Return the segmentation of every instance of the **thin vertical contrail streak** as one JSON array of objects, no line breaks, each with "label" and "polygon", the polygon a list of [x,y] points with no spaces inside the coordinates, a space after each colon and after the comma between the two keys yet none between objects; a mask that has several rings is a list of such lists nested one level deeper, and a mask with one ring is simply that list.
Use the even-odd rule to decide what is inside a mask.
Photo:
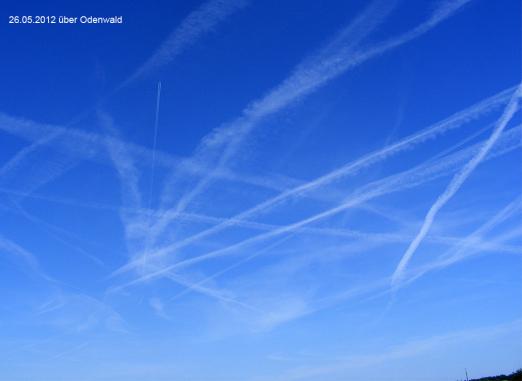
[{"label": "thin vertical contrail streak", "polygon": [[156,107],[155,112],[154,133],[152,153],[151,176],[149,190],[149,210],[152,210],[152,201],[154,182],[155,165],[156,157],[156,153],[157,139],[159,119],[160,104],[161,94],[161,81],[159,81],[157,87]]},{"label": "thin vertical contrail streak", "polygon": [[[156,154],[157,139],[159,120],[159,116],[161,96],[161,81],[158,81],[157,88],[156,104],[154,125],[152,153],[151,172],[148,198],[149,196],[148,205],[149,215],[148,222],[149,228],[152,224],[154,213],[152,209],[154,182]],[[145,254],[143,259],[146,260],[148,256],[147,253],[148,249],[151,244],[151,239],[150,237],[146,239],[145,246]]]}]

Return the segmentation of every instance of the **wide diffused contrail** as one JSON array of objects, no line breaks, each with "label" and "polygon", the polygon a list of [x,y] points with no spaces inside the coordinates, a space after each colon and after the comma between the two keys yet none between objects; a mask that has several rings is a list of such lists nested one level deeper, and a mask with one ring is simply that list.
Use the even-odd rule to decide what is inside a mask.
[{"label": "wide diffused contrail", "polygon": [[125,86],[143,76],[169,63],[189,46],[194,43],[205,34],[212,30],[229,16],[247,5],[249,1],[243,0],[209,0],[188,15],[171,33],[161,45],[127,80],[123,82],[120,88]]},{"label": "wide diffused contrail", "polygon": [[[150,163],[152,156],[152,150],[138,144],[127,142],[112,136],[107,136],[82,130],[55,125],[40,123],[23,118],[14,117],[4,113],[0,112],[0,130],[7,133],[33,143],[31,145],[23,149],[4,166],[3,175],[11,173],[24,163],[40,163],[40,161],[30,157],[37,154],[44,148],[49,147],[61,153],[60,160],[66,162],[68,168],[77,163],[78,160],[89,160],[106,164],[107,158],[112,165],[112,160],[107,154],[107,142],[128,151],[131,156],[139,163]],[[280,191],[288,188],[289,184],[294,184],[298,180],[280,178],[258,177],[245,174],[238,175],[226,169],[221,171],[213,172],[215,177],[228,181],[249,184],[255,186]],[[179,167],[179,163],[184,159],[162,151],[156,150],[155,157],[156,165],[168,169]],[[184,175],[201,176],[212,170],[201,163],[192,163],[183,166]],[[63,173],[67,169],[63,169],[61,172],[57,172],[55,177]]]},{"label": "wide diffused contrail", "polygon": [[112,120],[108,114],[99,111],[98,116],[104,128],[109,132],[109,136],[117,137],[114,139],[106,138],[106,146],[113,163],[118,173],[121,183],[121,190],[123,198],[123,204],[135,208],[140,208],[142,202],[142,198],[139,186],[139,173],[135,166],[132,156],[128,151],[126,146],[116,143],[119,141],[118,137],[119,133],[116,129]]}]

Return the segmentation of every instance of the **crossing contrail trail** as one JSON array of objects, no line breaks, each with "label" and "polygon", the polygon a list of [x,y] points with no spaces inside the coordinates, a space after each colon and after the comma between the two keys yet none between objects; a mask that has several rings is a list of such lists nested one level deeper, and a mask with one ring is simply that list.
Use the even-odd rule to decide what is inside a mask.
[{"label": "crossing contrail trail", "polygon": [[[292,197],[297,197],[356,173],[361,170],[374,164],[387,159],[399,153],[413,148],[417,145],[441,135],[483,115],[508,102],[516,87],[512,87],[483,100],[468,108],[460,111],[451,116],[424,129],[419,132],[406,137],[381,149],[363,156],[316,179],[283,192],[212,227],[178,242],[163,247],[156,251],[155,256],[163,255],[186,246],[210,235],[236,225],[240,222],[265,212],[284,201]],[[172,219],[171,215],[167,214],[162,217],[164,225]],[[116,272],[121,272],[124,268],[128,269],[133,266],[128,264]],[[163,226],[154,226],[159,231]]]},{"label": "crossing contrail trail", "polygon": [[[510,218],[521,210],[522,204],[522,196],[519,196],[487,221],[434,261],[406,273],[401,282],[395,285],[395,287],[400,287],[405,284],[409,284],[425,274],[431,271],[447,267],[454,263],[461,261],[470,255],[468,251],[476,252],[487,248],[476,247],[474,244],[481,239],[486,234],[501,223]],[[519,247],[516,253],[522,253]],[[520,228],[516,231],[520,232]],[[403,279],[407,276],[407,279]]]},{"label": "crossing contrail trail", "polygon": [[[0,112],[0,131],[4,132],[22,139],[31,143],[28,147],[24,148],[0,169],[0,178],[16,171],[20,171],[20,165],[34,165],[41,161],[33,156],[41,153],[42,149],[47,148],[55,150],[55,155],[60,154],[59,162],[65,162],[67,168],[59,172],[56,165],[52,170],[56,172],[55,176],[61,175],[69,168],[81,160],[88,160],[104,164],[108,161],[112,164],[112,160],[107,153],[107,143],[112,144],[128,151],[131,156],[141,163],[150,163],[152,156],[152,149],[114,137],[58,125],[45,124],[22,118],[16,117]],[[259,177],[246,174],[238,174],[226,169],[213,173],[216,177],[226,181],[237,182],[279,191],[285,190],[289,187],[300,181],[282,176],[274,177]],[[155,150],[156,167],[170,169],[178,166],[182,158],[163,151]],[[185,175],[203,175],[212,169],[196,163],[182,167]]]},{"label": "crossing contrail trail", "polygon": [[[214,169],[216,171],[222,170],[238,149],[245,138],[263,119],[304,98],[343,73],[371,59],[421,36],[452,15],[472,0],[461,0],[451,3],[447,3],[436,9],[428,19],[414,28],[396,37],[374,45],[362,50],[357,46],[384,21],[393,8],[393,2],[376,1],[369,6],[344,30],[316,55],[298,65],[293,73],[265,96],[253,102],[244,109],[242,115],[232,122],[214,130],[202,140],[193,160],[197,162],[217,162]],[[214,178],[214,172],[212,171],[205,176],[186,194],[178,201],[174,209],[178,213],[182,212],[196,197],[205,190]],[[155,229],[161,231],[172,219],[159,219]],[[163,204],[173,201],[168,193],[164,191]],[[168,180],[164,190],[170,189],[172,180]],[[217,148],[222,149],[221,153],[216,155]]]},{"label": "crossing contrail trail", "polygon": [[[98,108],[107,100],[116,94],[123,88],[143,76],[159,68],[168,64],[188,47],[193,44],[205,34],[212,31],[218,24],[224,22],[228,17],[248,4],[248,0],[209,0],[187,15],[153,54],[124,81],[98,101],[96,105],[89,108],[73,119],[77,122]],[[42,139],[30,146],[31,151],[23,150],[16,156],[16,161],[29,160],[30,153],[52,143],[55,138],[49,138],[47,133],[38,138],[36,137],[30,140]],[[63,138],[67,138],[71,136],[68,129],[52,131],[54,137]],[[67,169],[63,169],[57,176],[63,174]],[[4,116],[0,112],[0,123]],[[75,144],[73,151],[79,148]],[[85,150],[85,147],[81,147],[80,151]],[[92,155],[92,149],[87,154]],[[77,151],[73,156],[78,156]],[[72,150],[68,146],[67,151]],[[86,137],[84,133],[81,137]],[[52,179],[51,175],[48,179]]]},{"label": "crossing contrail trail", "polygon": [[[127,285],[133,285],[154,278],[162,276],[177,268],[189,266],[203,261],[228,255],[232,252],[253,244],[284,234],[293,232],[303,227],[331,216],[377,197],[417,186],[428,181],[438,178],[452,172],[460,165],[481,150],[484,145],[478,144],[462,150],[445,158],[428,164],[424,164],[411,169],[368,184],[355,192],[339,205],[320,213],[272,231],[243,240],[229,246],[206,253],[193,258],[189,258],[165,267],[127,283]],[[500,155],[519,147],[521,143],[518,137],[521,126],[508,130],[502,137],[500,147],[495,147],[499,152],[490,152],[490,157]]]},{"label": "crossing contrail trail", "polygon": [[[231,122],[215,129],[202,139],[191,161],[210,163],[216,163],[210,173],[202,177],[195,186],[178,200],[174,208],[178,213],[184,211],[187,207],[197,196],[203,192],[214,179],[214,171],[222,170],[236,152],[247,135],[263,120],[267,117],[302,99],[345,71],[353,65],[351,57],[354,53],[355,48],[373,31],[383,22],[394,7],[395,1],[389,1],[375,0],[345,28],[325,47],[312,57],[300,63],[288,77],[266,95],[248,104],[243,110],[240,116]],[[168,205],[172,200],[172,196],[169,191],[177,178],[176,173],[172,177],[167,179],[162,198],[162,205]]]},{"label": "crossing contrail trail", "polygon": [[522,94],[522,85],[521,83],[505,109],[502,115],[496,124],[495,128],[490,137],[470,161],[454,176],[445,190],[430,208],[425,218],[420,230],[409,246],[399,263],[392,277],[392,286],[396,286],[401,280],[405,269],[415,252],[430,229],[433,222],[441,208],[451,199],[492,148],[499,138],[507,125],[519,108],[519,101]]},{"label": "crossing contrail trail", "polygon": [[[305,97],[341,74],[369,60],[419,37],[430,30],[460,9],[472,0],[461,0],[445,4],[434,11],[429,19],[411,30],[394,38],[375,45],[365,50],[357,50],[357,44],[361,42],[382,23],[393,8],[392,2],[376,1],[369,6],[325,48],[315,56],[299,65],[292,75],[259,100],[252,102],[244,111],[242,116],[231,123],[217,129],[203,139],[201,146],[198,150],[198,154],[214,149],[218,146],[225,146],[223,153],[219,156],[217,168],[224,166],[236,151],[243,140],[258,123],[267,116],[279,111],[290,104]],[[178,204],[177,209],[183,210],[193,198],[205,188],[212,178],[212,174],[201,180]]]}]

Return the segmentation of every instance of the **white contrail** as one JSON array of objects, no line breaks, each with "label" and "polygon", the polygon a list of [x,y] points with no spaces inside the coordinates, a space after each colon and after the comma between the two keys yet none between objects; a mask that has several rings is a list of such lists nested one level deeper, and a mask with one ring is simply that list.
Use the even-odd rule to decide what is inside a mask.
[{"label": "white contrail", "polygon": [[158,130],[159,116],[160,105],[161,93],[161,81],[159,81],[157,87],[156,109],[155,111],[154,134],[152,152],[151,176],[150,180],[149,195],[149,209],[151,209],[153,193],[154,183],[155,166],[156,158],[156,151]]},{"label": "white contrail", "polygon": [[[23,118],[14,117],[0,112],[0,130],[12,135],[33,143],[31,146],[24,148],[8,166],[12,170],[17,169],[20,164],[28,160],[27,156],[36,154],[40,149],[51,144],[54,149],[67,157],[67,161],[70,165],[75,160],[89,160],[105,164],[107,160],[112,164],[112,159],[107,154],[107,142],[115,146],[124,148],[138,163],[150,163],[152,156],[152,150],[143,146],[118,139],[113,137],[72,128],[40,123]],[[258,177],[245,174],[237,174],[226,169],[221,171],[213,172],[214,176],[226,181],[243,183],[272,190],[281,191],[298,182],[297,180],[283,177]],[[182,159],[168,153],[156,150],[155,157],[156,165],[169,170],[179,166]],[[186,163],[183,167],[184,175],[199,176],[204,175],[212,169],[199,163]]]},{"label": "white contrail", "polygon": [[0,237],[0,250],[6,252],[7,252],[20,258],[25,262],[32,268],[34,269],[38,267],[38,263],[35,257],[30,253],[15,243],[1,236]]},{"label": "white contrail", "polygon": [[[39,187],[53,180],[76,165],[77,161],[67,155],[60,154],[53,152],[42,152],[51,142],[55,142],[59,135],[58,133],[52,133],[47,136],[36,140],[19,151],[4,164],[0,169],[0,185],[5,184],[9,184],[11,188],[17,187],[20,194],[19,198],[25,197]],[[21,172],[23,177],[18,176]]]},{"label": "white contrail", "polygon": [[[124,201],[124,205],[130,205],[133,209],[138,210],[141,204],[141,197],[138,185],[139,175],[132,158],[125,149],[125,146],[117,146],[113,144],[113,140],[107,140],[107,146],[110,154],[120,178],[123,197]],[[199,292],[225,302],[237,304],[245,308],[259,312],[253,307],[229,297],[225,296],[214,290],[201,286],[197,284],[193,284],[177,275],[169,274],[169,278],[185,287],[189,287]],[[98,112],[98,116],[105,129],[109,132],[109,136],[119,135],[111,118],[106,114],[102,112]],[[126,228],[127,235],[129,235],[129,230],[132,223],[126,218],[122,218]],[[159,84],[156,112],[159,112],[159,92],[161,88]],[[117,287],[110,291],[118,291]],[[145,241],[147,241],[146,234]]]},{"label": "white contrail", "polygon": [[[463,238],[455,240],[453,247],[436,259],[420,267],[406,270],[405,279],[400,285],[400,287],[411,283],[428,273],[437,270],[442,269],[455,264],[478,252],[484,252],[491,251],[496,253],[503,252],[514,254],[522,254],[521,248],[516,246],[512,247],[505,247],[503,242],[515,236],[522,237],[522,229],[519,227],[503,235],[494,237],[487,242],[493,246],[479,244],[482,240],[483,236],[503,222],[520,212],[522,208],[522,197],[518,197],[478,228],[474,232]],[[370,294],[370,298],[378,297],[392,292],[389,287],[391,277],[385,277],[368,284],[351,288],[342,292],[317,300],[313,304],[317,306],[309,310],[309,314],[317,312],[331,307],[345,300]],[[497,250],[503,247],[509,250]],[[186,289],[182,294],[190,291],[190,289]]]},{"label": "white contrail", "polygon": [[[169,273],[167,276],[167,278],[185,288],[192,290],[216,300],[222,302],[229,304],[234,304],[248,310],[258,313],[264,312],[253,306],[246,303],[240,301],[228,295],[220,290],[209,288],[202,285],[203,282],[192,282],[177,274]],[[120,286],[113,287],[108,290],[108,293],[113,293],[118,292],[122,290],[128,286],[126,285],[122,285]]]},{"label": "white contrail", "polygon": [[53,133],[42,137],[32,143],[18,152],[7,162],[0,168],[0,177],[4,176],[8,172],[16,171],[21,162],[29,155],[40,148],[40,147],[48,144],[56,138],[59,133],[55,132]]},{"label": "white contrail", "polygon": [[[426,165],[422,165],[407,171],[389,177],[382,180],[375,181],[365,186],[361,189],[355,192],[353,196],[348,197],[347,201],[339,206],[298,222],[263,234],[240,242],[234,245],[194,258],[183,261],[172,266],[172,268],[195,263],[215,257],[224,255],[231,251],[235,250],[256,242],[299,229],[308,224],[333,215],[346,209],[351,208],[374,198],[391,192],[395,192],[415,186],[446,174],[452,171],[476,153],[482,147],[478,144],[451,155],[444,159]],[[508,147],[498,148],[500,154],[511,151],[520,145],[517,137],[520,127],[509,130],[502,141]],[[160,249],[155,255],[160,256],[169,253]],[[133,266],[131,262],[130,267]]]},{"label": "white contrail", "polygon": [[[161,95],[161,81],[159,81],[157,85],[157,90],[156,105],[154,125],[153,138],[152,156],[151,171],[149,187],[149,191],[148,198],[149,196],[148,208],[151,212],[148,221],[147,225],[150,227],[152,225],[153,211],[152,207],[153,199],[155,168],[156,154],[157,140],[159,120],[159,116]],[[145,253],[147,253],[152,242],[152,237],[149,231],[145,236],[145,240],[144,247]]]},{"label": "white contrail", "polygon": [[[406,236],[394,234],[364,233],[354,234],[350,231],[346,232],[342,229],[320,229],[316,230],[321,234],[329,234],[331,230],[333,235],[345,236],[365,240],[373,244],[380,242],[388,243],[391,242],[404,242]],[[287,235],[271,244],[231,265],[223,269],[216,272],[200,281],[194,284],[200,286],[207,282],[216,278],[259,256],[288,240],[293,235]],[[466,247],[470,248],[476,251],[494,250],[498,252],[516,253],[521,250],[517,247],[482,241],[479,237],[475,237],[471,240],[466,237]],[[462,244],[462,239],[453,237],[430,237],[430,241],[454,246]],[[188,287],[174,296],[171,300],[179,298],[194,289],[194,287]],[[316,229],[310,228],[299,230],[296,232],[312,230],[312,232]],[[338,244],[333,247],[337,251],[341,249]]]},{"label": "white contrail", "polygon": [[[460,0],[442,6],[436,10],[428,20],[410,31],[393,39],[383,42],[363,51],[355,50],[356,46],[380,24],[392,9],[391,2],[374,2],[347,28],[330,44],[318,54],[297,67],[294,73],[280,85],[270,92],[263,98],[253,103],[244,110],[242,116],[230,124],[217,129],[204,139],[196,154],[196,161],[201,160],[201,156],[212,152],[221,147],[225,147],[223,153],[212,159],[217,161],[216,169],[222,169],[237,150],[242,141],[261,120],[308,95],[334,78],[372,58],[379,56],[389,50],[406,43],[422,35],[450,16],[471,0]],[[200,181],[194,188],[179,201],[176,210],[181,211],[200,193],[205,189],[213,177],[212,173]]]},{"label": "white contrail", "polygon": [[187,281],[178,275],[170,273],[167,277],[187,289],[193,290],[197,292],[210,297],[219,301],[223,302],[237,305],[248,310],[252,311],[256,313],[264,313],[261,310],[253,306],[240,301],[234,298],[224,295],[218,291],[202,286],[202,282],[198,282],[196,283]]},{"label": "white contrail", "polygon": [[[482,225],[455,245],[455,246],[443,254],[434,261],[405,273],[399,283],[395,284],[395,288],[401,287],[402,285],[410,283],[431,271],[441,269],[463,260],[475,252],[481,252],[489,248],[474,246],[477,242],[482,240],[482,237],[494,228],[520,211],[522,207],[522,197],[518,197],[510,203]],[[493,243],[498,243],[498,239],[492,239]],[[522,254],[521,247],[516,252]],[[516,229],[515,232],[520,233],[520,229]]]},{"label": "white contrail", "polygon": [[[457,128],[477,118],[507,102],[516,88],[512,87],[503,91],[422,130],[384,148],[361,157],[331,172],[316,179],[281,193],[239,214],[212,227],[176,243],[160,248],[159,253],[167,253],[186,246],[205,237],[236,225],[240,222],[264,212],[286,200],[292,197],[297,197],[313,190],[354,174],[363,169],[406,150],[413,148],[417,145]],[[166,213],[156,226],[156,234],[174,218],[179,214],[172,211]]]},{"label": "white contrail", "polygon": [[122,203],[125,208],[120,208],[119,213],[124,229],[125,234],[127,251],[131,253],[135,252],[134,244],[136,236],[136,230],[135,225],[140,222],[136,218],[136,214],[128,211],[141,209],[142,201],[143,201],[139,186],[140,174],[136,166],[133,158],[129,153],[125,145],[118,145],[114,143],[119,140],[109,139],[113,136],[118,137],[119,133],[109,115],[98,110],[98,117],[102,126],[107,132],[106,146],[110,157],[118,174]]},{"label": "white contrail", "polygon": [[437,199],[433,205],[431,206],[417,235],[411,243],[400,261],[392,277],[392,285],[394,286],[399,282],[408,263],[416,250],[430,229],[433,222],[438,212],[453,196],[460,188],[466,180],[488,153],[498,140],[506,126],[512,118],[519,108],[519,101],[522,94],[522,83],[516,91],[497,123],[489,139],[485,142],[481,148],[467,164],[454,176],[445,190]]},{"label": "white contrail", "polygon": [[[361,369],[371,369],[388,368],[389,364],[406,363],[413,363],[418,360],[420,353],[429,359],[428,353],[442,353],[455,345],[475,346],[478,341],[481,345],[491,343],[492,339],[502,336],[510,337],[520,337],[522,320],[518,319],[498,324],[447,332],[427,337],[411,339],[405,342],[384,348],[380,345],[376,353],[354,354],[341,356],[334,360],[328,360],[316,365],[295,366],[283,371],[278,375],[273,374],[269,377],[255,378],[255,381],[296,381],[342,379],[360,379],[360,377],[348,375],[360,374]],[[407,377],[401,379],[424,379],[420,372],[419,376]]]},{"label": "white contrail", "polygon": [[[13,203],[14,207],[9,210],[20,215],[29,221],[37,225],[40,225],[46,232],[65,245],[84,256],[95,263],[99,266],[103,267],[106,265],[100,259],[89,253],[81,247],[70,242],[71,238],[78,240],[79,237],[64,229],[35,216],[28,212],[17,203]],[[64,238],[65,235],[68,239]]]},{"label": "white contrail", "polygon": [[[430,272],[445,268],[455,264],[479,252],[491,251],[498,253],[494,246],[503,246],[503,242],[513,236],[519,237],[522,236],[522,231],[519,227],[508,233],[506,238],[504,234],[488,240],[493,246],[491,247],[474,245],[481,241],[481,236],[483,236],[503,222],[520,212],[522,208],[522,198],[518,197],[497,213],[490,219],[470,234],[456,242],[455,246],[447,251],[436,259],[418,267],[406,270],[402,282],[396,287],[402,287],[410,284]],[[372,293],[373,297],[388,294],[395,291],[389,288],[391,277],[385,277],[368,284],[353,288],[333,296],[317,301],[324,306],[317,309],[320,310],[326,307],[334,305],[341,301],[357,296],[365,295]],[[517,254],[522,254],[520,247],[514,247],[506,252],[508,253]]]},{"label": "white contrail", "polygon": [[[385,242],[404,242],[409,241],[409,236],[399,234],[369,233],[348,229],[342,229],[314,227],[305,227],[307,228],[296,229],[298,233],[317,235],[349,238]],[[144,216],[160,216],[159,212],[148,209],[135,208],[123,206],[122,207],[110,204],[83,202],[77,200],[51,197],[32,194],[27,197],[42,201],[64,205],[92,209],[109,211],[121,213],[122,211],[129,214]],[[209,224],[212,225],[230,222],[230,219],[226,218],[211,216],[195,213],[185,213],[179,214],[179,219],[189,222]],[[235,226],[258,231],[269,231],[281,228],[281,225],[276,225],[245,220],[233,221]],[[432,241],[449,245],[455,243],[458,238],[446,236],[435,236],[430,238]],[[148,226],[144,223],[135,225],[136,231],[140,231],[144,237],[148,231]],[[0,188],[0,192],[19,197],[25,194],[4,188]],[[58,227],[49,225],[48,227],[52,229],[59,229]],[[384,218],[389,218],[383,213],[378,215]],[[16,212],[22,213],[22,210],[10,209]],[[505,248],[495,247],[501,250],[510,250]],[[39,220],[34,222],[45,223],[45,221]],[[37,217],[31,216],[32,220]],[[366,209],[363,204],[361,208]]]},{"label": "white contrail", "polygon": [[186,288],[172,297],[170,301],[177,299],[188,293],[192,290],[196,290],[196,286],[201,286],[206,283],[234,269],[247,262],[261,255],[278,246],[289,239],[290,236],[286,236],[267,246],[262,249],[257,251],[245,258],[223,269],[218,271],[207,277],[199,281],[192,286]]},{"label": "white contrail", "polygon": [[22,260],[33,273],[39,277],[47,282],[54,284],[59,284],[60,282],[54,279],[45,273],[43,269],[41,268],[37,259],[33,254],[16,243],[0,235],[0,254],[6,253]]},{"label": "white contrail", "polygon": [[[130,285],[138,283],[167,274],[174,269],[191,265],[214,258],[224,256],[234,251],[264,240],[294,231],[310,224],[326,218],[365,202],[376,197],[414,187],[452,172],[480,150],[484,145],[477,144],[428,165],[422,165],[389,177],[368,184],[352,194],[342,204],[315,215],[272,231],[246,239],[227,247],[181,261],[144,276],[126,284]],[[497,151],[490,152],[486,159],[509,152],[519,147],[521,143],[518,137],[521,127],[511,129],[504,134],[495,148]]]},{"label": "white contrail", "polygon": [[[243,7],[247,4],[247,0],[210,0],[188,15],[182,22],[169,36],[155,53],[126,80],[112,92],[103,99],[106,99],[122,88],[143,75],[162,66],[167,64],[171,61],[185,49],[195,42],[205,34],[215,28],[217,24],[223,21],[230,15]],[[29,148],[33,151],[41,146],[49,144],[54,138],[60,135],[60,131],[53,131],[52,137],[45,134],[40,136],[42,141],[34,144]],[[15,159],[20,160],[29,154],[21,151],[21,154]],[[0,115],[0,123],[3,122],[2,117],[6,115]],[[80,147],[74,145],[73,151]],[[66,148],[71,151],[71,146]]]},{"label": "white contrail", "polygon": [[[241,116],[230,123],[216,129],[204,138],[197,149],[192,161],[199,162],[209,162],[216,161],[215,169],[208,175],[204,177],[186,194],[178,202],[174,209],[178,212],[182,212],[194,198],[202,192],[214,178],[213,172],[223,169],[246,135],[261,121],[268,116],[284,108],[308,95],[329,81],[343,72],[351,66],[350,57],[353,53],[356,46],[385,19],[393,7],[395,1],[384,1],[380,0],[374,2],[330,43],[317,54],[299,65],[290,76],[261,99],[253,102],[244,109]],[[169,191],[176,177],[166,181],[164,196],[162,202],[164,206],[172,200]]]},{"label": "white contrail", "polygon": [[150,58],[149,58],[126,80],[119,86],[121,88],[159,68],[169,63],[189,46],[193,44],[205,34],[211,31],[228,17],[248,4],[247,0],[211,0],[204,3],[197,9],[191,12],[171,33]]},{"label": "white contrail", "polygon": [[[315,56],[299,65],[291,76],[264,97],[248,106],[240,117],[233,122],[215,130],[204,139],[196,153],[194,161],[198,163],[212,160],[217,161],[216,171],[222,170],[232,156],[237,150],[242,141],[261,120],[308,95],[342,73],[359,65],[392,49],[408,42],[422,35],[450,16],[471,0],[459,0],[445,5],[437,9],[428,20],[406,33],[365,50],[355,50],[356,46],[382,22],[392,9],[391,2],[374,2],[347,28],[342,31],[330,44]],[[187,194],[179,200],[175,208],[177,212],[183,211],[193,199],[207,187],[214,177],[213,172],[209,173]],[[159,220],[157,229],[162,230],[170,221]],[[170,201],[167,193],[163,200],[164,205]],[[167,181],[165,189],[172,187],[171,181]],[[215,152],[225,146],[221,155]],[[211,155],[209,159],[204,156]]]},{"label": "white contrail", "polygon": [[[117,171],[121,182],[121,189],[123,200],[123,204],[136,208],[140,208],[142,201],[142,197],[139,188],[139,173],[130,154],[127,150],[125,145],[120,145],[116,143],[120,139],[110,139],[106,139],[106,147]],[[115,127],[113,122],[109,115],[100,111],[98,113],[98,117],[104,129],[108,131],[108,136],[118,136],[119,134]]]}]

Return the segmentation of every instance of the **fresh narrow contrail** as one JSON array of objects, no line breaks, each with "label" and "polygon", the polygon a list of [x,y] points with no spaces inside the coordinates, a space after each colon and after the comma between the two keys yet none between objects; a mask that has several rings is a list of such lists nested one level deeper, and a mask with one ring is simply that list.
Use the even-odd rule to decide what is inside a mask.
[{"label": "fresh narrow contrail", "polygon": [[454,176],[445,190],[437,199],[433,205],[431,206],[417,235],[411,243],[400,261],[392,277],[392,286],[395,287],[401,280],[405,269],[416,250],[430,229],[433,222],[439,211],[455,194],[478,165],[483,160],[499,138],[507,125],[519,108],[519,101],[522,94],[522,83],[518,88],[505,109],[502,115],[496,124],[495,128],[490,137],[470,161]]},{"label": "fresh narrow contrail", "polygon": [[[261,99],[252,103],[245,109],[240,117],[231,123],[217,129],[205,137],[197,150],[194,161],[199,162],[216,161],[215,171],[222,170],[237,151],[244,138],[266,117],[277,112],[312,93],[339,75],[363,63],[372,58],[379,56],[424,34],[449,17],[471,0],[459,0],[442,6],[434,11],[429,19],[415,28],[395,38],[388,40],[364,50],[357,50],[357,45],[361,42],[384,21],[393,8],[394,2],[375,2],[368,6],[360,16],[346,28],[329,44],[316,55],[299,65],[291,76]],[[214,179],[213,170],[208,175],[204,177],[185,195],[178,202],[174,209],[178,212],[183,211],[209,184]],[[157,226],[161,232],[170,221],[159,219]],[[164,192],[165,196],[163,200],[164,204],[171,201],[168,193]],[[167,192],[172,186],[168,180],[165,188]],[[215,152],[219,149],[224,149],[220,155]],[[204,158],[209,154],[211,158]]]},{"label": "fresh narrow contrail", "polygon": [[[139,210],[141,203],[141,195],[139,191],[139,174],[133,159],[125,148],[125,146],[115,146],[112,140],[107,140],[107,147],[120,178],[122,192],[122,196],[124,205],[130,205],[135,210]],[[191,287],[199,292],[217,299],[223,301],[236,304],[248,309],[258,312],[255,308],[232,298],[227,297],[214,290],[208,288],[193,284],[176,275],[169,274],[169,278],[185,287]],[[103,126],[108,132],[110,136],[117,136],[118,132],[111,118],[99,110],[98,115]],[[134,228],[134,221],[128,217],[130,213],[125,213],[126,209],[122,209],[122,218],[126,231],[127,236],[135,236],[129,232]],[[161,85],[159,82],[156,109],[156,117],[155,130],[157,130],[157,115],[159,111]],[[145,246],[148,242],[148,236],[145,234]],[[115,288],[110,291],[116,291],[120,288]],[[146,258],[142,258],[144,263]],[[130,216],[133,217],[133,212]]]},{"label": "fresh narrow contrail", "polygon": [[[212,227],[176,243],[160,248],[154,256],[165,254],[181,248],[210,235],[236,225],[240,222],[265,212],[271,208],[292,197],[297,197],[356,173],[361,170],[374,164],[387,159],[399,153],[413,148],[418,145],[459,127],[497,108],[501,105],[509,101],[516,88],[512,87],[483,100],[468,108],[460,111],[449,117],[424,129],[419,132],[406,137],[377,151],[370,153],[316,179],[281,193],[239,214]],[[179,214],[173,212],[163,215],[163,223],[165,224]],[[161,227],[154,227],[160,231]]]},{"label": "fresh narrow contrail", "polygon": [[[129,77],[111,92],[102,98],[95,107],[92,107],[75,118],[76,122],[84,117],[98,107],[105,101],[127,85],[141,77],[169,63],[189,46],[193,44],[205,34],[213,30],[218,24],[222,22],[230,15],[244,7],[248,4],[248,0],[209,0],[188,15],[181,23],[167,38],[153,55]],[[52,142],[53,139],[48,139],[48,135],[41,135],[42,140],[41,144],[33,144],[32,150],[39,148]],[[53,131],[57,136],[62,134],[57,131]],[[75,151],[78,147],[74,145],[72,151]],[[68,134],[68,130],[61,131]],[[0,122],[3,115],[0,114]],[[66,150],[71,150],[70,146]],[[89,151],[89,156],[93,153]],[[21,155],[19,159],[24,158]]]},{"label": "fresh narrow contrail", "polygon": [[158,130],[159,116],[160,107],[161,91],[161,81],[159,81],[157,87],[156,109],[155,111],[154,134],[152,152],[151,174],[149,192],[149,209],[152,210],[152,203],[154,183],[155,168],[156,156],[156,151]]},{"label": "fresh narrow contrail", "polygon": [[[161,81],[158,81],[157,88],[156,106],[155,113],[152,154],[151,172],[149,188],[149,197],[148,208],[151,212],[148,221],[149,228],[152,224],[153,216],[152,202],[153,203],[154,178],[155,172],[156,151],[159,117],[161,95]],[[145,237],[145,254],[143,259],[145,260],[148,255],[148,251],[151,244],[154,239],[149,232]]]},{"label": "fresh narrow contrail", "polygon": [[[412,188],[445,175],[452,172],[464,162],[481,150],[484,145],[478,144],[462,150],[445,158],[432,163],[421,165],[409,170],[370,183],[356,191],[341,204],[318,214],[269,232],[246,239],[226,247],[175,263],[130,282],[126,285],[131,285],[164,275],[175,269],[195,264],[211,259],[228,255],[232,252],[245,247],[283,234],[290,233],[305,226],[334,215],[340,212],[386,194]],[[495,151],[490,152],[486,159],[507,153],[519,147],[521,143],[518,135],[522,127],[519,126],[511,129],[503,135]]]}]

